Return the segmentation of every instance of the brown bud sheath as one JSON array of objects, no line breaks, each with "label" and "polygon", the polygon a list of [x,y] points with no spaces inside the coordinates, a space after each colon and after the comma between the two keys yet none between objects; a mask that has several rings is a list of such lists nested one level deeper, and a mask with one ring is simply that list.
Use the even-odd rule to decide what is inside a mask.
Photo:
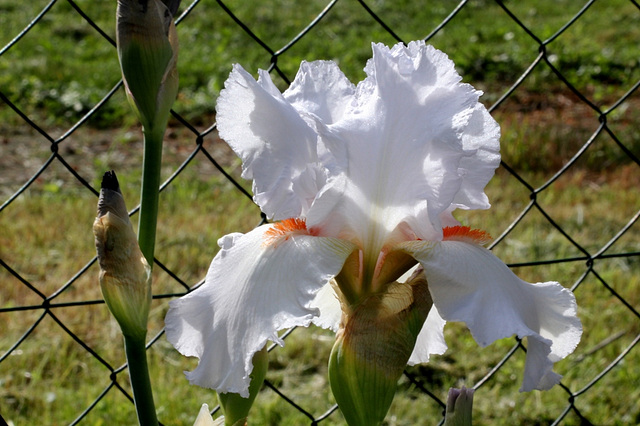
[{"label": "brown bud sheath", "polygon": [[151,302],[151,282],[150,267],[141,252],[114,172],[106,172],[103,178],[98,207],[98,214],[94,222],[93,228],[100,269],[100,285],[107,306],[120,325],[123,334],[138,337],[146,335],[148,314]]}]

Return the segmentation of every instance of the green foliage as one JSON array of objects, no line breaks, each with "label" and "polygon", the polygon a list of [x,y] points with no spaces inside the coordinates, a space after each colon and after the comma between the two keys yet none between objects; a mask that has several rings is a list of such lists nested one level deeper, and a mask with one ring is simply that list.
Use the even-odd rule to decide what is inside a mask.
[{"label": "green foliage", "polygon": [[[29,114],[58,125],[75,122],[100,100],[121,78],[114,46],[102,37],[66,2],[58,2],[23,39],[0,58],[0,89]],[[338,2],[311,32],[285,51],[279,52],[327,6],[324,0],[297,2],[290,0],[251,2],[231,0],[224,3],[243,22],[278,56],[273,59],[289,80],[293,79],[301,60],[331,59],[336,61],[354,83],[364,78],[363,65],[371,55],[370,42],[393,44],[397,41],[355,1]],[[628,83],[640,79],[640,60],[637,55],[640,15],[634,5],[624,0],[597,2],[574,25],[546,46],[548,57],[572,85],[603,102],[622,93]],[[216,3],[198,5],[177,27],[181,47],[179,60],[180,94],[174,108],[187,118],[196,121],[214,113],[215,100],[234,62],[253,72],[271,65],[272,55],[246,33]],[[485,88],[488,103],[494,100],[533,62],[538,52],[538,44],[494,2],[474,0],[462,9],[449,24],[428,41],[452,57],[465,81]],[[424,38],[453,10],[455,3],[445,0],[426,2],[381,0],[368,5],[405,41]],[[541,40],[550,39],[582,6],[569,2],[561,8],[552,0],[534,3],[509,1],[505,4]],[[17,9],[10,0],[0,0],[1,46],[7,44],[45,6],[40,2],[26,2]],[[108,36],[115,40],[115,3],[79,1],[79,5]],[[126,102],[118,99],[107,103],[91,121],[97,127],[120,125],[129,112]],[[567,90],[546,64],[540,63],[529,78],[529,89],[534,91]],[[15,120],[15,115],[6,109],[0,111],[1,121]],[[287,84],[279,77],[275,77],[282,90]]]}]

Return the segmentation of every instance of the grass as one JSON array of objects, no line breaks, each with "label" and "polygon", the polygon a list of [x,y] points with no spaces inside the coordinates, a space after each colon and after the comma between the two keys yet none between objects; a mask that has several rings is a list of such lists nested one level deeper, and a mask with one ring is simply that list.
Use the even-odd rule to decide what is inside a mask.
[{"label": "grass", "polygon": [[[121,335],[102,303],[84,305],[54,307],[49,311],[105,361],[93,357],[48,314],[18,349],[0,363],[0,414],[14,424],[69,424],[110,384],[109,374],[124,363]],[[538,194],[535,203],[575,241],[565,238],[535,206],[493,251],[511,264],[584,257],[584,251],[594,255],[638,212],[638,165],[603,131],[570,170]],[[42,21],[14,47],[0,57],[0,90],[56,138],[77,121],[120,79],[115,49],[79,17],[68,2],[56,2]],[[57,159],[28,190],[0,214],[0,258],[47,296],[57,291],[94,257],[91,229],[97,198],[77,182]],[[610,286],[637,312],[640,302],[639,260],[636,256],[600,258],[588,269],[585,260],[515,267],[517,274],[530,281],[553,279],[575,289],[586,334],[575,353],[556,365],[567,387],[577,393],[604,369],[640,334],[638,318],[606,287]],[[247,232],[260,221],[260,211],[200,154],[161,195],[156,257],[189,286],[201,281],[217,248],[216,240],[227,232]],[[502,150],[504,161],[536,189],[540,187],[577,152],[599,127],[598,114],[569,91],[542,63],[520,88],[493,112],[503,129]],[[574,25],[546,47],[553,66],[603,111],[640,79],[637,52],[640,14],[630,1],[598,2]],[[181,93],[174,109],[202,130],[213,122],[215,100],[234,61],[252,71],[270,66],[270,55],[240,29],[216,4],[203,2],[179,25]],[[486,91],[483,101],[492,104],[536,57],[539,46],[493,2],[474,0],[429,42],[449,53],[468,82]],[[105,170],[116,169],[130,210],[139,200],[141,136],[121,90],[83,126],[58,146],[59,155],[95,188]],[[311,33],[277,58],[278,67],[292,80],[300,60],[334,59],[353,81],[361,80],[371,41],[396,42],[357,2],[340,1]],[[333,338],[330,332],[312,328],[295,330],[270,356],[269,381],[317,418],[334,403],[327,382],[326,365]],[[476,394],[473,413],[477,424],[549,424],[567,407],[569,395],[559,386],[548,392],[518,393],[524,365],[524,352],[518,351]],[[449,387],[470,386],[482,379],[514,344],[511,338],[480,349],[462,325],[450,323],[445,331],[450,350],[427,365],[410,368],[419,383],[443,400]],[[202,402],[215,407],[215,393],[188,384],[181,371],[194,369],[197,361],[180,356],[163,337],[148,350],[159,418],[166,424],[192,424]],[[636,346],[622,362],[576,398],[576,408],[595,424],[639,424],[639,350]],[[3,201],[19,188],[51,155],[50,144],[25,125],[9,107],[0,104],[0,178]],[[232,0],[224,3],[276,52],[324,8],[326,2],[247,2]],[[463,222],[498,237],[530,203],[530,191],[502,169],[486,189],[494,207],[490,211],[458,215]],[[425,37],[455,6],[449,1],[418,2],[400,0],[366,2],[405,41]],[[4,268],[0,268],[0,345],[3,354],[44,312],[39,309],[10,311],[14,307],[37,306],[43,301]],[[536,2],[504,2],[542,40],[548,39],[578,10],[579,4],[547,0]],[[441,417],[441,407],[404,377],[387,419],[387,425],[435,424]],[[308,424],[310,420],[272,391],[264,387],[253,409],[252,424]],[[607,115],[607,126],[637,157],[640,150],[640,131],[637,124],[638,94]],[[87,416],[83,424],[135,424],[134,406],[114,388]],[[0,45],[6,44],[47,2],[34,1],[23,4],[0,0]],[[193,135],[174,121],[166,138],[163,177],[167,177],[195,148]],[[59,304],[101,300],[95,264],[52,301]],[[80,0],[76,2],[113,38],[114,3]],[[204,138],[203,145],[237,179],[241,164],[213,134]],[[606,253],[640,252],[640,231],[635,224]],[[154,271],[154,294],[181,293],[186,289],[158,267]],[[167,308],[167,298],[154,299],[149,336],[160,331]],[[344,424],[338,411],[321,424]],[[118,373],[118,384],[128,390],[127,372]],[[563,424],[580,424],[580,419],[571,412]]]},{"label": "grass", "polygon": [[[47,317],[16,353],[2,362],[2,415],[16,424],[31,423],[37,418],[42,424],[64,424],[74,419],[109,383],[109,371]],[[45,294],[50,294],[94,256],[90,228],[94,213],[95,197],[65,188],[53,196],[40,184],[0,215],[0,226],[9,232],[2,235],[3,259]],[[195,164],[163,196],[157,258],[188,284],[201,280],[216,249],[213,242],[225,232],[250,230],[259,218],[258,212],[245,197],[229,189],[227,182],[218,178],[191,175],[205,165]],[[557,365],[557,371],[565,375],[564,384],[574,391],[583,387],[622,351],[640,331],[638,320],[608,291],[593,273],[576,290],[586,335],[575,353]],[[571,236],[590,242],[589,249],[598,248],[638,207],[635,186],[612,180],[595,186],[579,176],[568,176],[567,186],[555,185],[543,193],[540,202]],[[271,353],[268,380],[316,417],[334,403],[327,384],[326,364],[332,343],[331,333],[313,328],[296,330],[287,340],[286,346]],[[544,393],[518,393],[525,355],[519,351],[476,395],[474,414],[479,424],[538,424],[553,420],[567,404],[568,395],[558,388]],[[449,387],[476,384],[502,357],[515,341],[507,339],[482,350],[475,344],[463,326],[452,323],[445,329],[450,350],[429,364],[410,369],[427,389],[443,399]],[[190,424],[202,402],[215,406],[214,392],[188,385],[181,372],[195,367],[196,361],[182,357],[162,338],[149,351],[151,370],[159,415],[165,424]],[[640,395],[636,368],[640,355],[636,349],[597,385],[577,398],[577,407],[596,424],[613,417],[637,419],[640,413],[635,402]],[[118,329],[103,304],[52,309],[52,313],[115,369],[125,362]],[[538,215],[532,215],[494,250],[507,261],[515,262],[573,256],[574,249]],[[500,172],[487,189],[495,207],[489,212],[477,212],[462,219],[471,226],[480,226],[498,236],[526,201],[516,180]],[[441,408],[406,379],[402,379],[387,424],[409,425],[440,418]],[[634,307],[639,305],[640,283],[637,274],[637,258],[598,260],[593,269]],[[254,408],[253,424],[304,424],[308,419],[270,390],[264,389]],[[132,424],[134,409],[124,396],[113,390],[87,417],[88,424]],[[531,280],[554,278],[571,287],[585,270],[584,261],[518,269],[519,276]],[[100,299],[95,266],[56,299],[57,303]],[[1,339],[3,348],[8,348],[42,312],[37,310],[3,313],[7,326]],[[1,279],[5,284],[0,307],[36,305],[40,300],[3,270]],[[179,285],[156,267],[154,285],[156,294],[184,291]],[[167,308],[166,299],[157,299],[151,312],[150,336],[161,328]],[[638,230],[632,229],[615,252],[640,251]],[[575,205],[584,207],[583,226],[575,222]],[[124,173],[123,179],[126,196],[136,186]],[[335,413],[326,424],[342,424],[340,413]],[[603,395],[615,396],[623,389],[626,397],[602,401]],[[127,375],[120,375],[118,382],[128,390]],[[613,201],[618,200],[616,214],[607,214]],[[134,195],[126,197],[130,207],[136,202]],[[614,333],[618,338],[599,348]]]}]

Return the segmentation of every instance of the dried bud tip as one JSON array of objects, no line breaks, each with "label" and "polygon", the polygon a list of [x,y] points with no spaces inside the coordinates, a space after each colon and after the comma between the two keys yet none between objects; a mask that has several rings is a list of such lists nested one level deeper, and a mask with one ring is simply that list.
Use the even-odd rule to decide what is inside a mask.
[{"label": "dried bud tip", "polygon": [[169,10],[172,16],[175,17],[176,15],[181,2],[181,0],[162,0]]},{"label": "dried bud tip", "polygon": [[111,170],[104,173],[102,180],[101,189],[106,189],[114,191],[121,193],[119,185],[115,171]]},{"label": "dried bud tip", "polygon": [[124,200],[115,172],[112,170],[106,172],[103,176],[98,204],[98,210],[97,217],[100,218],[111,212],[123,220],[129,223],[128,214]]}]

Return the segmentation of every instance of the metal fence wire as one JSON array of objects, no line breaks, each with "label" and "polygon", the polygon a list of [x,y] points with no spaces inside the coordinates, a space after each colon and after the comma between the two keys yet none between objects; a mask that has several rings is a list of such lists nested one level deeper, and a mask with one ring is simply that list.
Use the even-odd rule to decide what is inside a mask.
[{"label": "metal fence wire", "polygon": [[[635,0],[615,2],[614,14],[604,15],[601,8],[610,1],[555,2],[553,7],[572,11],[568,20],[546,24],[535,21],[536,2],[494,1],[441,1],[435,21],[411,26],[421,32],[405,29],[414,16],[401,14],[407,2],[338,0],[314,2],[315,15],[268,27],[236,1],[184,1],[176,19],[181,43],[181,60],[203,56],[214,64],[232,38],[242,38],[246,46],[258,51],[247,70],[268,69],[283,88],[292,80],[295,68],[282,65],[284,61],[331,59],[296,51],[297,46],[314,41],[330,45],[356,29],[364,35],[363,45],[382,40],[387,44],[421,38],[439,47],[450,34],[461,33],[478,47],[466,62],[463,78],[474,85],[491,66],[509,68],[502,81],[480,83],[486,94],[482,99],[504,128],[501,179],[518,182],[517,199],[492,199],[495,209],[512,207],[491,247],[520,274],[540,272],[542,280],[551,267],[563,267],[574,281],[562,283],[576,293],[586,334],[598,335],[587,348],[582,346],[564,364],[562,375],[579,363],[590,363],[579,380],[564,381],[546,396],[534,392],[511,411],[526,410],[539,398],[553,398],[557,403],[527,424],[634,424],[640,421],[639,399],[640,302],[637,279],[640,264],[638,183],[640,135],[639,107],[640,7]],[[22,31],[4,35],[0,58],[0,114],[14,124],[0,124],[0,144],[2,193],[0,251],[0,362],[1,414],[7,420],[23,415],[35,391],[50,403],[34,410],[48,414],[57,424],[100,423],[100,419],[120,397],[132,400],[123,354],[105,355],[99,340],[118,347],[122,343],[108,319],[98,291],[81,291],[86,287],[97,288],[97,268],[90,226],[95,203],[101,174],[110,166],[126,165],[132,149],[140,146],[138,128],[130,121],[126,130],[103,136],[100,124],[114,103],[125,103],[117,70],[95,101],[84,100],[77,109],[75,99],[64,98],[72,113],[53,120],[33,112],[10,81],[19,81],[15,56],[37,30],[42,43],[56,42],[50,21],[54,11],[68,19],[70,31],[79,26],[77,44],[98,36],[116,62],[114,28],[94,16],[100,2],[51,0],[34,16],[20,15],[25,23]],[[163,195],[180,190],[183,180],[204,174],[230,192],[237,192],[231,207],[208,203],[200,219],[203,230],[210,219],[232,217],[236,208],[252,208],[246,182],[238,179],[238,164],[217,137],[213,111],[215,89],[207,89],[202,81],[202,93],[183,92],[173,111],[165,149]],[[160,236],[154,271],[162,284],[154,286],[155,325],[147,347],[165,362],[174,362],[160,326],[168,301],[203,283],[204,270],[197,279],[185,272],[172,250],[181,250],[178,256],[195,256],[197,250],[211,260],[219,234],[204,230],[201,235],[187,235],[168,248]],[[570,33],[596,19],[608,22],[600,30],[610,32],[607,41],[617,38],[616,32],[635,27],[628,42],[636,46],[636,57],[625,80],[602,74],[586,83],[578,78],[587,68],[600,65],[575,59],[582,45],[559,47]],[[286,379],[276,373],[279,364],[297,362],[285,348],[271,348],[272,365],[259,399],[271,397],[274,404],[288,404],[300,413],[298,424],[340,423],[342,418],[329,395],[323,409],[309,408],[309,399],[282,385]],[[483,371],[459,380],[476,389],[476,398],[495,399],[495,404],[513,404],[514,399],[500,394],[499,376],[518,382],[523,371],[511,368],[527,347],[516,339],[490,348],[496,360]],[[439,414],[423,423],[440,422],[446,394],[433,387],[434,373],[428,367],[407,369],[399,387],[412,395],[418,412],[427,408]],[[518,64],[509,62],[514,49],[497,56],[482,49],[495,41],[482,39],[481,28],[495,24],[475,17],[480,8],[491,9],[495,19],[510,23],[501,41],[517,38],[530,59]],[[60,229],[60,212],[30,204],[30,193],[37,192],[49,198],[64,197],[89,213],[78,214],[77,229]],[[82,387],[77,411],[71,413],[56,401],[56,392],[79,386],[69,378],[85,375],[87,369],[97,370],[104,380],[93,394]],[[567,143],[556,164],[545,164],[546,173],[536,173],[538,154],[544,159],[544,133],[551,125],[559,129]],[[205,397],[213,409],[212,391],[193,395],[186,380],[177,394],[194,399],[183,419],[172,419],[160,410],[159,417],[164,424],[192,420]],[[597,185],[607,185],[611,193],[595,212],[576,204],[569,187],[577,187],[585,197]],[[83,251],[74,253],[73,269],[61,260],[69,233],[86,234]],[[205,43],[189,30],[206,13],[226,22],[223,30],[212,24]],[[519,247],[519,237],[535,226],[545,230],[534,248]],[[163,375],[179,375],[191,365],[157,367],[153,381],[162,387]],[[277,17],[279,8],[297,8],[296,2],[250,2],[252,8],[270,9]],[[39,370],[21,371],[20,361],[38,345]],[[188,102],[203,98],[208,108],[188,115],[181,110]],[[362,47],[344,43],[342,61],[364,62],[350,52]],[[286,26],[298,28],[285,42],[273,36]],[[574,217],[559,217],[556,205],[573,205]],[[23,6],[0,0],[0,14],[5,14]],[[79,331],[78,318],[93,322],[93,334]],[[322,24],[330,20],[341,22],[342,32],[329,32]],[[45,376],[58,386],[44,390],[35,384]],[[598,238],[585,241],[584,226],[595,227]],[[402,409],[398,408],[388,424],[402,424]],[[20,225],[25,216],[42,218],[37,224]],[[217,197],[204,186],[197,200]],[[584,44],[596,43],[596,35],[586,29]],[[287,341],[310,330],[288,330]],[[512,423],[512,419],[476,419],[480,422]],[[168,232],[180,233],[180,223],[170,223]],[[628,183],[619,193],[610,180]],[[43,60],[37,50],[29,53],[31,61]],[[607,409],[616,400],[628,400],[616,409]],[[443,49],[458,63],[455,48]],[[264,220],[256,208],[253,226]],[[397,10],[392,18],[385,14],[392,8]],[[102,160],[106,149],[112,162]],[[88,76],[75,76],[79,85]],[[98,60],[87,51],[87,61]],[[37,424],[40,413],[29,417]],[[10,247],[29,246],[21,252]]]}]

